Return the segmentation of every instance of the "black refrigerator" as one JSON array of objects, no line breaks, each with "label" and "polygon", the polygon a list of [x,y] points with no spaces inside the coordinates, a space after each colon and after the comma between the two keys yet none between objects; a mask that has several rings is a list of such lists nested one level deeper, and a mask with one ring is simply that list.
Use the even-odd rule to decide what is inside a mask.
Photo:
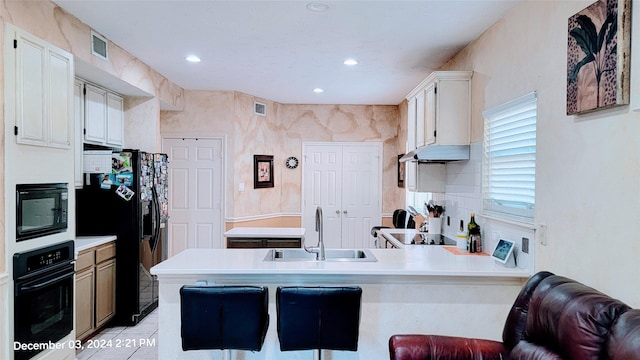
[{"label": "black refrigerator", "polygon": [[116,246],[116,313],[112,325],[135,325],[158,305],[158,281],[150,273],[150,268],[166,258],[167,223],[168,217],[168,158],[166,154],[144,152],[137,150],[126,149],[112,153],[112,172],[102,174],[85,174],[85,183],[82,189],[76,189],[77,236],[98,235],[117,235]]}]

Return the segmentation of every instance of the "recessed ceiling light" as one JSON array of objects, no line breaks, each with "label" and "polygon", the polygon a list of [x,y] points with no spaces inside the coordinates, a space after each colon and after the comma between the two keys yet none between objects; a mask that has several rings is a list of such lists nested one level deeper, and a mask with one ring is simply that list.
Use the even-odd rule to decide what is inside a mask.
[{"label": "recessed ceiling light", "polygon": [[201,60],[198,56],[194,55],[190,55],[186,57],[186,60],[193,63],[199,63]]},{"label": "recessed ceiling light", "polygon": [[357,65],[358,63],[358,61],[354,59],[350,58],[347,59],[343,61],[344,65],[351,66]]},{"label": "recessed ceiling light", "polygon": [[308,10],[316,12],[322,12],[326,11],[330,9],[330,5],[327,3],[318,1],[314,1],[307,4],[306,7]]},{"label": "recessed ceiling light", "polygon": [[320,94],[318,93],[322,93],[325,91],[321,88],[314,88],[313,91],[315,93]]}]

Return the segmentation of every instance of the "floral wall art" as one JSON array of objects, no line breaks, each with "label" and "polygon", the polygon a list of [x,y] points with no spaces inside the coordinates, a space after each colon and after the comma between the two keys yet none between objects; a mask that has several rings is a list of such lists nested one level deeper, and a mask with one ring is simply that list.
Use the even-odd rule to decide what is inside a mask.
[{"label": "floral wall art", "polygon": [[619,105],[629,104],[630,22],[631,0],[599,0],[568,19],[567,76],[567,115],[577,114]]}]

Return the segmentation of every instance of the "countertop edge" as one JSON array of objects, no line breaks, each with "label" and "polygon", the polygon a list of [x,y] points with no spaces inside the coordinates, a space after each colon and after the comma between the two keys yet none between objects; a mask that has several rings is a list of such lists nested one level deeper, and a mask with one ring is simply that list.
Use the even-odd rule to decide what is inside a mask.
[{"label": "countertop edge", "polygon": [[155,273],[161,283],[206,283],[211,285],[220,284],[259,284],[263,285],[286,284],[318,284],[351,285],[355,284],[368,285],[402,285],[422,285],[427,284],[450,285],[495,286],[502,286],[506,285],[521,286],[531,277],[527,274],[511,274],[507,275],[487,274],[447,274],[443,273],[435,274],[368,274],[281,274],[277,275],[260,273],[212,274],[175,273],[165,274]]},{"label": "countertop edge", "polygon": [[288,228],[266,227],[237,227],[229,230],[224,233],[224,237],[239,238],[273,237],[276,238],[304,238],[305,232],[305,228]]},{"label": "countertop edge", "polygon": [[106,243],[117,239],[117,235],[104,235],[100,236],[77,236],[74,241],[76,254],[80,252]]}]

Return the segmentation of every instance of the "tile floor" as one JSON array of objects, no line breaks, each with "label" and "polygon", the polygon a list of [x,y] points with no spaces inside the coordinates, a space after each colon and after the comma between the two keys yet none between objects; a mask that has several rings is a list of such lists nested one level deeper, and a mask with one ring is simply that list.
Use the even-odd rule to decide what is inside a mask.
[{"label": "tile floor", "polygon": [[114,327],[106,328],[82,345],[84,349],[76,352],[76,360],[119,360],[123,359],[138,360],[156,360],[158,357],[157,340],[158,332],[158,309],[156,309],[135,326],[127,327]]}]

